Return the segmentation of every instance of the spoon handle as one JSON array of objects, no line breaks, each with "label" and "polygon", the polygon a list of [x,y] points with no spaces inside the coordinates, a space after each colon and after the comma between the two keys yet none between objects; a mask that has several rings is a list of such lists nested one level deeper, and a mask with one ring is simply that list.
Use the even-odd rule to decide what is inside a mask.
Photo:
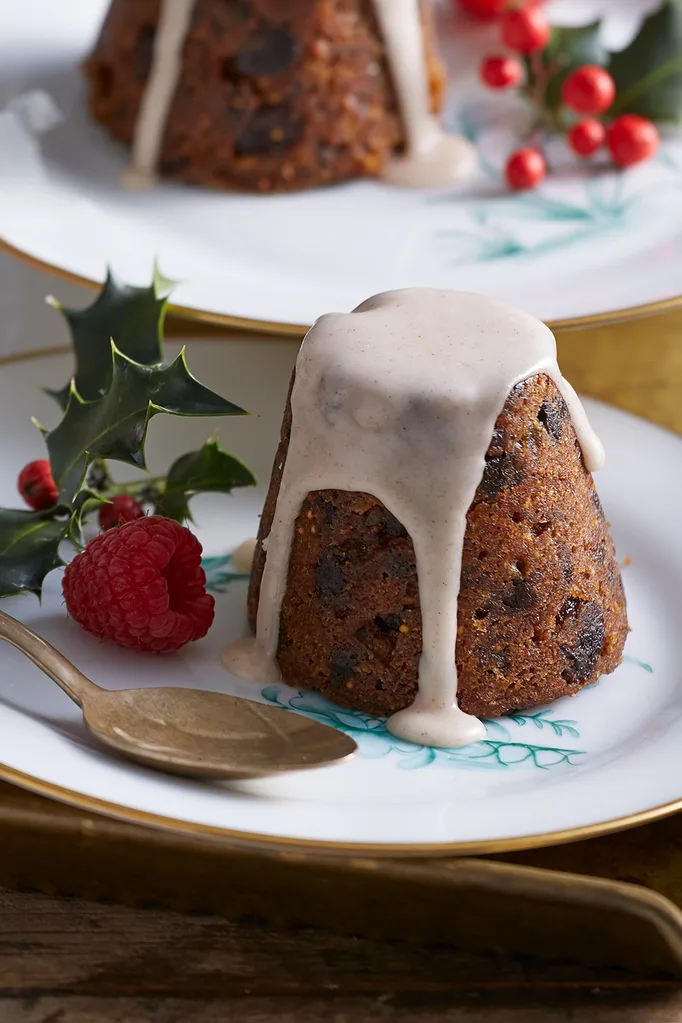
[{"label": "spoon handle", "polygon": [[44,639],[25,625],[4,612],[0,611],[0,640],[5,640],[22,652],[39,668],[55,682],[78,706],[82,707],[87,695],[96,696],[100,689],[85,676],[62,654]]}]

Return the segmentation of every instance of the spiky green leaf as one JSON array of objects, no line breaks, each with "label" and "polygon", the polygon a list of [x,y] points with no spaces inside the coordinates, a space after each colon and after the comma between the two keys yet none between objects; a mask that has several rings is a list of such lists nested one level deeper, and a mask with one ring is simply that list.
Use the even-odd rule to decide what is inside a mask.
[{"label": "spiky green leaf", "polygon": [[83,532],[84,519],[92,512],[100,507],[105,501],[100,495],[89,489],[86,483],[76,495],[70,509],[71,514],[68,524],[67,537],[76,548],[82,548],[85,543]]},{"label": "spiky green leaf", "polygon": [[660,9],[646,19],[638,35],[628,48],[613,55],[609,68],[617,87],[617,97],[611,114],[631,112],[656,121],[679,121],[682,117],[682,0],[667,0]]},{"label": "spiky green leaf", "polygon": [[[70,330],[76,364],[74,377],[77,391],[84,401],[95,400],[107,391],[111,382],[111,338],[120,351],[138,363],[145,365],[160,364],[163,359],[163,326],[168,296],[172,283],[155,269],[154,279],[151,286],[144,288],[121,284],[109,270],[102,289],[93,303],[85,309],[77,310],[64,307],[54,299],[47,300],[64,315]],[[68,385],[59,391],[48,391],[64,409],[68,404],[70,389]]]},{"label": "spiky green leaf", "polygon": [[0,509],[0,598],[28,591],[40,597],[44,579],[49,572],[64,564],[59,553],[60,544],[67,537],[69,526],[68,519],[54,517],[54,512],[40,512]]},{"label": "spiky green leaf", "polygon": [[[47,442],[53,474],[60,487],[60,503],[45,513],[0,509],[0,597],[31,591],[40,596],[45,575],[62,564],[59,547],[65,541],[82,544],[82,519],[104,500],[96,491],[115,490],[104,459],[111,458],[145,468],[144,446],[149,419],[160,412],[184,416],[216,416],[248,414],[201,384],[189,373],[183,351],[171,365],[163,366],[162,333],[167,294],[171,283],[156,270],[151,288],[134,288],[118,283],[110,273],[97,300],[87,310],[62,310],[70,327],[76,360],[76,376],[64,390],[52,393],[64,410],[60,424],[50,432],[33,420]],[[255,482],[249,470],[210,441],[203,449],[175,462],[171,483],[165,482],[165,499],[178,515],[192,495],[201,489],[226,491]]]},{"label": "spiky green leaf", "polygon": [[236,488],[256,485],[256,480],[250,469],[242,462],[220,448],[217,440],[211,437],[199,451],[187,453],[176,460],[169,470],[164,488],[156,503],[156,513],[182,522],[191,517],[189,506],[190,499],[198,493],[209,492],[231,493]]},{"label": "spiky green leaf", "polygon": [[108,391],[94,401],[85,401],[73,382],[64,416],[57,427],[48,434],[47,443],[53,475],[65,503],[69,503],[81,488],[89,462],[94,458],[110,458],[145,469],[144,445],[148,424],[153,416],[161,412],[183,416],[208,416],[245,415],[245,411],[198,382],[189,372],[183,350],[170,366],[146,366],[132,360],[111,344],[110,349],[111,377]]}]

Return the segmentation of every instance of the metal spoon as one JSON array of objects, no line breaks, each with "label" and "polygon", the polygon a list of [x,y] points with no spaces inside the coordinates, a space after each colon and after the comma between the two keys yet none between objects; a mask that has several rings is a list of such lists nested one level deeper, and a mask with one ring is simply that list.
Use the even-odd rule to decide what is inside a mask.
[{"label": "metal spoon", "polygon": [[356,743],[342,732],[288,711],[228,695],[182,688],[153,688],[112,691],[102,689],[87,678],[53,646],[22,623],[0,610],[0,637],[21,651],[46,674],[82,709],[86,726],[97,739],[127,757],[166,772],[200,778],[243,779],[332,764],[352,757],[357,749]]}]

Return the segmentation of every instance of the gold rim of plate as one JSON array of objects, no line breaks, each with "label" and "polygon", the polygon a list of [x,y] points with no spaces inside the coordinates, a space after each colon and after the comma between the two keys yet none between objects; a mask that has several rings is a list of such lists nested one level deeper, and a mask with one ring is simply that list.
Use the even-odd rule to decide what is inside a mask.
[{"label": "gold rim of plate", "polygon": [[607,835],[668,816],[682,809],[682,798],[644,811],[580,827],[530,835],[477,841],[403,844],[399,843],[365,843],[304,839],[247,832],[187,821],[143,811],[83,794],[43,780],[0,763],[0,778],[42,796],[52,798],[80,809],[134,824],[148,826],[199,838],[218,839],[234,844],[267,850],[317,852],[334,855],[343,854],[378,857],[466,856],[508,852],[563,844]]},{"label": "gold rim of plate", "polygon": [[[333,855],[346,854],[385,857],[463,856],[498,853],[557,845],[605,835],[656,820],[682,810],[682,798],[632,814],[570,829],[507,838],[462,842],[401,844],[361,843],[300,839],[258,834],[184,821],[135,809],[89,796],[54,784],[0,763],[0,779],[42,795],[79,808],[120,820],[202,838],[216,839],[254,848],[295,852],[312,851]],[[588,321],[601,324],[637,319],[652,314],[682,306],[682,295],[668,302],[626,310]],[[71,349],[67,344],[0,356],[0,367],[68,353]],[[239,326],[268,333],[275,330],[275,325],[220,317],[207,314],[208,322],[219,322],[226,326]],[[0,239],[0,247],[35,267],[49,270],[53,268],[8,246]],[[95,283],[55,269],[56,273],[65,280],[97,287]],[[564,329],[586,325],[586,321],[563,321]],[[183,316],[182,308],[172,307],[171,311]],[[293,334],[295,329],[289,324],[288,330]],[[188,315],[195,315],[194,310],[187,310]],[[297,333],[301,334],[304,328],[296,328]]]},{"label": "gold rim of plate", "polygon": [[[311,326],[221,314],[169,303],[168,310],[170,314],[187,321],[232,329],[241,329],[249,332],[298,337],[302,337]],[[630,321],[682,308],[682,293],[670,298],[631,307],[577,317],[548,321],[547,325],[555,332],[603,326]],[[0,250],[34,269],[49,273],[65,282],[95,289],[103,283],[66,270],[23,251],[0,236]]]}]

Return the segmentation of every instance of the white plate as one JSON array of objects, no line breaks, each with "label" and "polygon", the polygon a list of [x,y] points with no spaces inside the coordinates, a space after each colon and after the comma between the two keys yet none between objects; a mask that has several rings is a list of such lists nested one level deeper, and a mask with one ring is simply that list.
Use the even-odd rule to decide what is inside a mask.
[{"label": "white plate", "polygon": [[673,137],[654,161],[625,173],[578,169],[561,144],[552,146],[550,156],[557,170],[539,191],[513,196],[502,187],[500,170],[508,153],[518,146],[518,99],[488,94],[474,79],[480,54],[498,47],[492,28],[470,25],[456,33],[444,27],[444,50],[454,74],[446,121],[478,142],[482,158],[481,177],[462,192],[426,193],[392,188],[378,182],[362,182],[280,198],[221,194],[164,183],[151,194],[130,194],[118,186],[127,153],[87,119],[79,64],[92,45],[109,0],[24,0],[0,5],[0,108],[11,98],[38,86],[53,94],[66,120],[41,138],[44,166],[38,152],[14,139],[15,125],[0,117],[0,240],[43,264],[89,281],[102,281],[107,261],[127,280],[146,284],[155,254],[167,275],[183,282],[173,298],[185,312],[228,322],[239,318],[284,328],[308,324],[326,310],[352,308],[369,294],[404,286],[427,285],[491,293],[555,323],[671,300],[679,296],[682,277],[682,143]]},{"label": "white plate", "polygon": [[[217,620],[207,639],[171,657],[146,657],[99,642],[65,617],[58,572],[49,578],[42,607],[31,596],[6,600],[2,606],[41,632],[98,683],[111,688],[165,684],[209,688],[292,707],[349,731],[359,742],[359,756],[346,765],[269,780],[227,786],[184,782],[114,759],[89,739],[74,705],[14,649],[0,644],[0,775],[57,798],[126,819],[249,841],[392,854],[487,851],[548,843],[606,831],[671,811],[682,803],[682,697],[677,640],[682,609],[682,541],[678,524],[682,495],[682,440],[652,425],[591,401],[587,407],[606,445],[609,461],[598,482],[620,557],[632,559],[624,571],[632,629],[625,664],[598,685],[548,707],[490,723],[485,743],[452,752],[415,747],[391,738],[380,720],[337,709],[316,695],[276,686],[257,688],[227,676],[217,663],[222,644],[245,628],[245,582],[229,580],[230,564],[223,554],[255,530],[262,494],[253,492],[196,502],[201,536],[209,558],[209,579],[216,590]],[[192,343],[189,362],[201,379],[224,380],[227,395],[266,415],[261,419],[221,422],[223,442],[251,460],[263,479],[267,477],[295,346],[253,340],[229,344]],[[51,357],[6,365],[0,375],[0,431],[13,439],[0,452],[0,504],[14,504],[17,469],[41,452],[41,441],[28,422],[29,411],[50,424],[55,410],[36,385],[61,382],[69,370],[66,357]],[[158,470],[172,454],[201,442],[213,424],[158,417],[151,423],[151,469]]]}]

